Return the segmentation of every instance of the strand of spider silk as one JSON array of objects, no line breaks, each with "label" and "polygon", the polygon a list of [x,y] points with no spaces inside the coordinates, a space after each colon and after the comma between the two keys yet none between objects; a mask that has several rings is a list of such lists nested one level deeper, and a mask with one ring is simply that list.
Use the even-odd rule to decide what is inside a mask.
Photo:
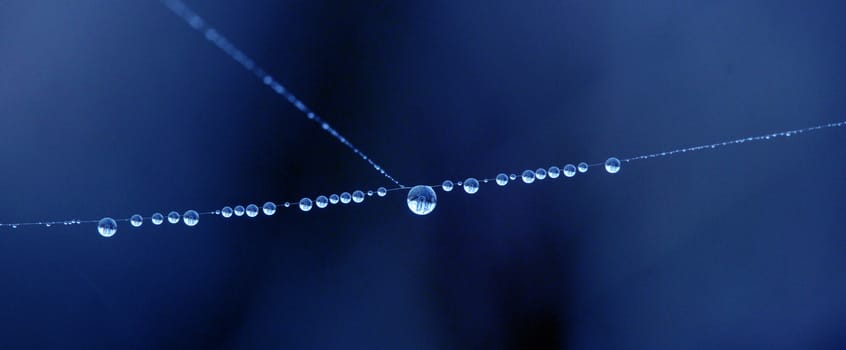
[{"label": "strand of spider silk", "polygon": [[[846,126],[846,121],[841,121],[816,126],[779,132],[686,148],[682,148],[663,152],[648,154],[624,159],[619,162],[631,162],[637,160],[657,158],[683,153],[692,152],[757,141],[766,141],[781,137],[789,137],[816,131]],[[317,205],[318,208],[323,208],[340,203],[344,204],[351,203],[362,203],[363,199],[357,202],[348,199],[357,192],[361,192],[358,198],[371,197],[375,194],[379,197],[383,197],[394,191],[406,190],[410,187],[401,186],[389,189],[381,188],[374,191],[354,191],[351,196],[347,191],[340,196],[336,194],[327,196],[323,195],[315,197],[315,201],[326,201],[330,203],[323,206]],[[100,220],[87,220],[71,219],[73,220],[31,222],[0,224],[0,227],[16,228],[20,226],[44,226],[49,227],[54,226],[98,223]],[[530,172],[536,179],[540,180],[548,176],[553,179],[560,176],[571,177],[578,173],[587,172],[573,169],[571,175],[564,175],[565,168],[573,165],[567,164],[563,170],[553,165],[550,169],[555,168],[558,175],[547,175],[552,172],[547,170],[542,178],[536,174],[543,168],[534,171],[529,169],[512,173],[508,178],[513,181],[521,177],[526,172]],[[234,207],[241,207],[242,214],[237,216],[246,215],[247,207],[256,206],[256,217],[259,210],[268,215],[272,215],[265,211],[265,205],[273,204],[273,214],[278,207],[285,208],[299,208],[300,201],[305,200],[312,201],[308,196],[298,201],[285,202],[281,204],[267,202],[261,208],[254,204],[238,205]],[[222,215],[222,209],[216,209],[197,213],[202,216],[215,215]],[[478,180],[479,185],[491,182],[497,183],[497,178],[482,178]],[[607,161],[590,164],[583,163],[588,167],[607,166]],[[115,219],[116,222],[130,222],[129,218]],[[140,216],[145,222],[151,220],[153,216]],[[443,184],[438,185],[431,185],[432,188],[442,188]],[[459,184],[463,180],[455,180],[455,186]],[[346,201],[340,200],[344,196],[348,196]]]},{"label": "strand of spider silk", "polygon": [[799,135],[805,133],[846,126],[846,121],[841,121],[809,127],[791,130],[777,132],[756,136],[748,137],[726,141],[692,147],[682,148],[661,152],[643,155],[622,159],[621,162],[630,162],[640,160],[658,158],[670,156],[682,153],[686,153],[719,148],[731,145],[741,144],[749,142],[766,141],[781,137],[790,137],[794,135]]},{"label": "strand of spider silk", "polygon": [[204,35],[206,40],[221,50],[246,69],[253,74],[276,93],[285,99],[301,112],[305,114],[308,119],[319,125],[322,129],[347,147],[355,154],[364,160],[378,172],[398,186],[404,186],[371,158],[355,146],[327,122],[313,111],[292,93],[251,59],[192,10],[182,0],[160,0],[163,4],[175,14],[181,18],[192,28]]}]

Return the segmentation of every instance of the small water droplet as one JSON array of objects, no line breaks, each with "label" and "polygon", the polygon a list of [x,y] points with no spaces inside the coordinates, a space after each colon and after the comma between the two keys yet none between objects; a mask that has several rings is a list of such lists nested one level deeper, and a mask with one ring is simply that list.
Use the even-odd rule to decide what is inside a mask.
[{"label": "small water droplet", "polygon": [[606,160],[605,164],[605,168],[608,173],[614,174],[618,172],[620,170],[621,166],[619,159],[615,158],[616,157],[611,157]]},{"label": "small water droplet", "polygon": [[523,182],[527,184],[530,184],[534,182],[536,178],[535,175],[534,171],[530,170],[526,170],[522,173],[521,177]]},{"label": "small water droplet", "polygon": [[116,233],[117,229],[117,224],[115,220],[111,218],[106,217],[106,218],[101,219],[98,223],[97,227],[98,233],[102,236],[107,238],[112,236]]},{"label": "small water droplet", "polygon": [[275,203],[271,202],[267,202],[262,206],[262,210],[265,216],[271,216],[275,214],[277,210],[277,207]]},{"label": "small water droplet", "polygon": [[444,182],[443,180],[442,187],[443,191],[448,192],[452,191],[454,187],[454,186],[453,182],[449,180],[445,180]]},{"label": "small water droplet", "polygon": [[496,183],[500,186],[504,186],[508,184],[509,179],[507,175],[503,173],[501,173],[496,176]]},{"label": "small water droplet", "polygon": [[141,215],[137,214],[133,215],[132,215],[130,219],[130,222],[133,227],[138,227],[142,226],[143,222],[143,218]]},{"label": "small water droplet", "polygon": [[180,219],[180,214],[174,211],[173,211],[168,214],[167,219],[169,223],[174,224],[178,223]]},{"label": "small water droplet", "polygon": [[252,218],[257,216],[259,212],[259,209],[257,205],[253,204],[249,204],[246,208],[246,210],[245,212],[247,216]]},{"label": "small water droplet", "polygon": [[192,227],[197,225],[200,219],[200,216],[198,212],[194,210],[189,210],[184,213],[182,218],[185,225]]},{"label": "small water droplet", "polygon": [[[158,213],[154,213],[151,218],[151,222],[155,225],[160,225],[163,223],[164,219],[164,218],[163,214],[156,212]],[[79,222],[76,223],[79,224]]]},{"label": "small water droplet", "polygon": [[328,205],[329,201],[327,197],[322,195],[316,198],[315,203],[318,208],[326,208]]},{"label": "small water droplet", "polygon": [[463,187],[466,193],[471,194],[475,194],[479,189],[479,183],[477,179],[473,178],[467,178],[464,182]]},{"label": "small water droplet", "polygon": [[302,211],[307,212],[311,210],[312,208],[313,203],[311,199],[307,198],[302,198],[299,203],[299,207]]},{"label": "small water droplet", "polygon": [[359,190],[357,190],[353,192],[352,197],[353,202],[357,203],[361,203],[364,201],[365,197],[365,193]]}]

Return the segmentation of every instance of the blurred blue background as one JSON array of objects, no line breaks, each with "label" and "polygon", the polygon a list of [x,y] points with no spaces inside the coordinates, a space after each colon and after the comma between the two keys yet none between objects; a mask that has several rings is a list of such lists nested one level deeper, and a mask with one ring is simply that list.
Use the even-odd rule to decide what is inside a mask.
[{"label": "blurred blue background", "polygon": [[[0,347],[7,348],[562,349],[839,349],[846,345],[846,236],[843,229],[846,131],[837,129],[788,138],[628,164],[615,176],[593,169],[588,175],[497,187],[488,183],[475,195],[439,192],[438,209],[426,218],[410,214],[399,191],[384,199],[303,213],[289,209],[262,219],[203,217],[198,227],[121,225],[113,239],[100,238],[93,225],[0,229]],[[439,183],[446,178],[491,177],[501,172],[636,155],[814,125],[846,119],[846,30],[843,1],[422,1],[225,1],[188,1],[198,13],[406,185]],[[2,1],[0,13],[0,222],[89,219],[286,200],[390,185],[382,177],[156,1]]]}]

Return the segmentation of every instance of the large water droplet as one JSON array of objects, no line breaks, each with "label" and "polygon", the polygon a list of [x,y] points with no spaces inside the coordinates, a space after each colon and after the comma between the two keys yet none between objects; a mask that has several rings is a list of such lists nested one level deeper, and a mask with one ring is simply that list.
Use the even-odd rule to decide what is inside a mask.
[{"label": "large water droplet", "polygon": [[412,188],[409,191],[407,199],[407,204],[409,208],[414,214],[421,215],[426,215],[430,213],[435,209],[437,202],[437,197],[434,191],[431,187],[423,185],[419,185]]}]

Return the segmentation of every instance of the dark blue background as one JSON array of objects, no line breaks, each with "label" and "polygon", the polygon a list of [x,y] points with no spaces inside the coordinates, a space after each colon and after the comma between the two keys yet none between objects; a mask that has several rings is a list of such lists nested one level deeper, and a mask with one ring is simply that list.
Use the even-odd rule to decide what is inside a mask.
[{"label": "dark blue background", "polygon": [[[399,191],[384,199],[303,213],[291,209],[263,219],[203,217],[199,226],[121,227],[113,239],[100,238],[93,225],[0,229],[0,348],[274,348],[461,349],[552,348],[593,349],[797,348],[838,349],[846,345],[846,236],[843,229],[846,130],[836,130],[628,164],[615,176],[593,169],[586,176],[496,187],[488,183],[475,195],[440,192],[436,212],[423,218],[410,214]],[[846,119],[846,5],[841,1],[414,1],[226,1],[189,1],[191,7],[407,186],[576,162],[637,155]],[[0,222],[89,219],[286,200],[389,185],[381,176],[155,1],[2,1],[0,13]]]}]

